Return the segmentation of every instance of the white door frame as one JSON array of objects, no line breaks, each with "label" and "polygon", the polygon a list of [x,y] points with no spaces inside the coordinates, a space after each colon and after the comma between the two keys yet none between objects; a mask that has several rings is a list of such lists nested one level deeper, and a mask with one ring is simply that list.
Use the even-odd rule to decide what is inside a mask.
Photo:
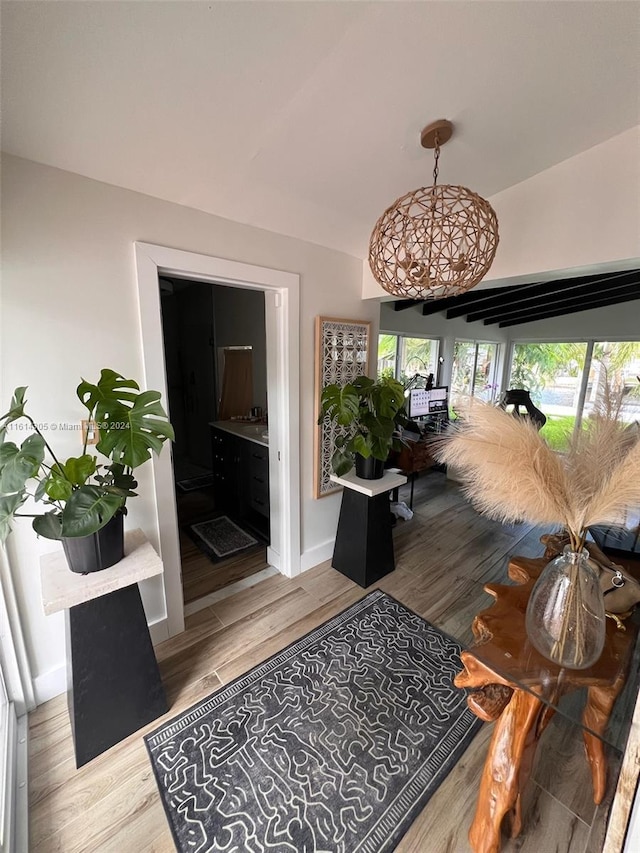
[{"label": "white door frame", "polygon": [[[269,415],[269,455],[271,522],[271,544],[267,552],[267,560],[289,578],[300,573],[299,350],[299,275],[205,255],[139,242],[134,243],[142,337],[143,365],[146,387],[160,391],[164,401],[168,401],[158,275],[175,276],[216,284],[265,291],[267,362],[267,388]],[[157,518],[156,543],[163,561],[168,635],[172,636],[184,630],[184,609],[176,505],[170,454],[166,452],[152,458]]]}]

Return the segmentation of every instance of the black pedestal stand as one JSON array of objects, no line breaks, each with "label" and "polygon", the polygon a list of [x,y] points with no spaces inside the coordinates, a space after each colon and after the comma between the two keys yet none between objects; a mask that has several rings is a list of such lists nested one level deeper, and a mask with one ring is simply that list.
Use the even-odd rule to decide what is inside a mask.
[{"label": "black pedestal stand", "polygon": [[137,584],[133,584],[97,598],[72,607],[66,611],[67,645],[68,701],[74,739],[77,768],[81,766],[167,711],[168,707]]},{"label": "black pedestal stand", "polygon": [[335,481],[344,486],[340,513],[332,563],[334,568],[364,588],[369,586],[395,569],[392,532],[392,517],[389,504],[389,491],[406,482],[406,477],[386,472],[382,479],[369,481],[348,475],[343,478],[331,477]]}]

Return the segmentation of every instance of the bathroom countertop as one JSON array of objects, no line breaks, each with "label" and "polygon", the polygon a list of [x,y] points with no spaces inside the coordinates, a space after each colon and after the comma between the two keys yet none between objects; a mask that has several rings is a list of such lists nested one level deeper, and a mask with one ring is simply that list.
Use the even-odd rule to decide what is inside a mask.
[{"label": "bathroom countertop", "polygon": [[268,429],[268,425],[264,424],[242,421],[229,420],[221,421],[209,422],[209,425],[258,444],[267,447],[269,446]]}]

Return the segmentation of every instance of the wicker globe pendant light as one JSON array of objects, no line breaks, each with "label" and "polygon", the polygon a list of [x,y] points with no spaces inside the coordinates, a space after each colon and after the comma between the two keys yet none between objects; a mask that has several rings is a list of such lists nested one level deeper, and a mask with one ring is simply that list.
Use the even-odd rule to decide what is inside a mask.
[{"label": "wicker globe pendant light", "polygon": [[374,278],[386,291],[395,296],[414,299],[440,298],[458,295],[472,288],[485,276],[494,259],[499,239],[497,217],[490,203],[464,186],[437,184],[440,147],[450,139],[453,129],[451,122],[442,118],[424,128],[421,135],[421,145],[434,150],[433,186],[421,188],[400,197],[380,217],[372,232],[369,249],[369,262]]}]

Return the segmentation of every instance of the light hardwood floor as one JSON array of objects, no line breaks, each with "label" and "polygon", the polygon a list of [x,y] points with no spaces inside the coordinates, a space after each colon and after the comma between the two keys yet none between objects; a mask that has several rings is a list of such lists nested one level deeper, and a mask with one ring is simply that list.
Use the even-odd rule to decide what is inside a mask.
[{"label": "light hardwood floor", "polygon": [[266,545],[262,543],[242,551],[225,559],[213,561],[195,544],[188,531],[188,526],[194,523],[208,520],[223,514],[215,506],[213,487],[185,493],[176,490],[178,516],[183,595],[185,604],[191,603],[261,571],[268,566],[266,555]]},{"label": "light hardwood floor", "polygon": [[[49,701],[30,715],[30,852],[35,853],[164,853],[175,850],[141,736],[279,650],[363,596],[365,592],[325,563],[291,580],[277,574],[187,618],[187,632],[160,645],[156,650],[171,709],[168,714],[76,771],[65,696]],[[451,634],[469,641],[472,616],[491,599],[482,590],[483,582],[504,580],[508,554],[540,555],[539,532],[524,525],[507,528],[480,518],[460,497],[455,485],[435,471],[417,482],[414,520],[398,523],[394,532],[397,568],[377,585]],[[609,792],[604,805],[595,808],[590,797],[590,781],[578,728],[557,715],[543,736],[526,797],[524,832],[518,840],[504,840],[503,853],[600,853],[620,755],[612,750]],[[473,815],[478,783],[492,727],[486,724],[400,843],[397,853],[470,853],[466,835]]]}]

